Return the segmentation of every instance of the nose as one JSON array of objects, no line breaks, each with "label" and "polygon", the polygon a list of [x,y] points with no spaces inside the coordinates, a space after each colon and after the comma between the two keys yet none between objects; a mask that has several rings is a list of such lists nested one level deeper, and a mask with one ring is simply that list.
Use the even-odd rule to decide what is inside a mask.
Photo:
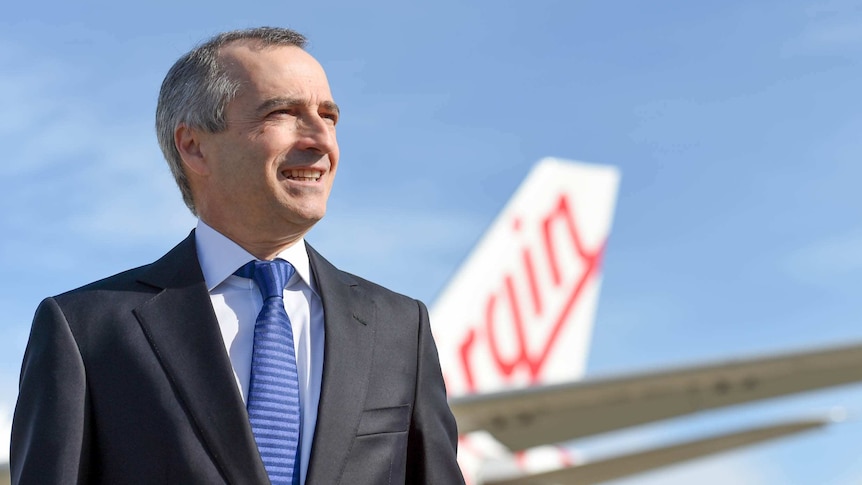
[{"label": "nose", "polygon": [[300,136],[297,144],[301,149],[313,150],[323,154],[331,153],[337,149],[337,143],[334,123],[316,113],[312,113],[302,117],[299,121],[298,131]]}]

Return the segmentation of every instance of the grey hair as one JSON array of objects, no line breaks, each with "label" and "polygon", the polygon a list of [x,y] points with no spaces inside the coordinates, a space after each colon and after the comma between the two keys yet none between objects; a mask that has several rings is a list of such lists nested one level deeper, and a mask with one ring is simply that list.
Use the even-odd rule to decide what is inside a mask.
[{"label": "grey hair", "polygon": [[227,128],[225,113],[228,103],[235,98],[240,86],[238,81],[231,79],[219,58],[220,49],[227,44],[241,40],[253,40],[264,46],[294,46],[305,49],[307,41],[304,36],[290,29],[270,27],[259,27],[222,33],[199,45],[178,59],[168,72],[161,85],[156,112],[156,129],[159,145],[180,190],[184,201],[193,214],[197,214],[191,190],[182,159],[175,143],[174,135],[177,128],[182,125],[212,133],[219,133]]}]

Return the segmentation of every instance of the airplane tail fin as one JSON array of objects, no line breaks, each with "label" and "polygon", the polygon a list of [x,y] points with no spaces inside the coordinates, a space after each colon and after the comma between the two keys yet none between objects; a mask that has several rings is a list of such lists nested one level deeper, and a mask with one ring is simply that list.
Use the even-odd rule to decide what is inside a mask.
[{"label": "airplane tail fin", "polygon": [[580,378],[584,372],[600,284],[600,266],[613,215],[619,176],[617,168],[546,158],[538,162],[483,236],[432,307],[431,320],[450,396],[493,392],[523,386],[569,381]]}]

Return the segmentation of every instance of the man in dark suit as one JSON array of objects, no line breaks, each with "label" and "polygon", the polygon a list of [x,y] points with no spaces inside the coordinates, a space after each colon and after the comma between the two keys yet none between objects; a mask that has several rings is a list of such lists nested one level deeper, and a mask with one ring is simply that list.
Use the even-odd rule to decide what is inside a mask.
[{"label": "man in dark suit", "polygon": [[[171,69],[162,85],[157,112],[158,139],[188,206],[200,218],[197,229],[158,261],[43,301],[36,314],[22,368],[19,398],[13,422],[11,461],[13,484],[117,483],[252,484],[274,482],[317,484],[464,483],[455,459],[457,434],[446,396],[424,304],[338,270],[305,243],[303,236],[324,214],[339,158],[335,129],[339,115],[322,68],[304,49],[305,38],[287,29],[261,28],[223,33],[185,55]],[[299,396],[299,409],[288,416],[277,415],[263,394],[279,394],[264,385],[275,381]],[[286,322],[292,345],[276,347],[264,340],[262,326]],[[287,372],[263,370],[259,353],[277,347],[276,360],[289,354]],[[259,267],[287,268],[274,296],[263,289],[273,283],[258,279]],[[289,439],[289,466],[269,456]],[[289,421],[297,425],[270,442],[266,431]],[[264,426],[250,418],[253,401],[264,410]]]}]

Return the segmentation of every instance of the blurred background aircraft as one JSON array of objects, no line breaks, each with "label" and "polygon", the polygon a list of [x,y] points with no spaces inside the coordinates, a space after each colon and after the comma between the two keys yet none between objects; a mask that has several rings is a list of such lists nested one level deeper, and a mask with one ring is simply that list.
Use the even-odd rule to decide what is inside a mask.
[{"label": "blurred background aircraft", "polygon": [[647,445],[636,452],[598,459],[583,458],[572,440],[680,416],[862,380],[862,343],[823,349],[812,349],[716,363],[680,366],[667,370],[637,372],[583,381],[601,280],[602,261],[611,226],[619,177],[616,168],[547,158],[536,164],[435,301],[430,313],[450,400],[461,433],[459,461],[469,485],[550,485],[564,483],[594,483],[638,474],[688,460],[822,427],[844,417],[837,415],[805,416],[778,423],[764,423],[663,446]]},{"label": "blurred background aircraft", "polygon": [[[251,2],[244,6],[216,1],[117,3],[97,0],[86,4],[11,2],[0,17],[0,138],[4,151],[0,197],[0,272],[6,279],[0,299],[0,413],[12,415],[19,367],[33,311],[41,298],[156,258],[193,227],[156,146],[152,123],[157,88],[171,63],[194,43],[219,30],[262,24],[289,25],[311,36],[311,51],[324,65],[344,115],[339,126],[342,162],[327,219],[308,236],[311,243],[342,267],[431,303],[538,158],[550,155],[614,164],[624,175],[603,266],[604,282],[585,377],[853,342],[860,339],[862,251],[858,181],[862,179],[862,108],[856,81],[862,78],[862,14],[859,1],[573,2],[543,0],[520,4],[442,1],[422,6],[388,1],[307,3]],[[817,432],[640,476],[634,483],[859,483],[862,471],[855,449],[862,428],[852,420]],[[588,440],[577,447],[586,457],[637,449],[656,440],[667,443],[828,409],[841,402],[853,413],[862,398],[857,385],[672,423],[662,423]]]}]

